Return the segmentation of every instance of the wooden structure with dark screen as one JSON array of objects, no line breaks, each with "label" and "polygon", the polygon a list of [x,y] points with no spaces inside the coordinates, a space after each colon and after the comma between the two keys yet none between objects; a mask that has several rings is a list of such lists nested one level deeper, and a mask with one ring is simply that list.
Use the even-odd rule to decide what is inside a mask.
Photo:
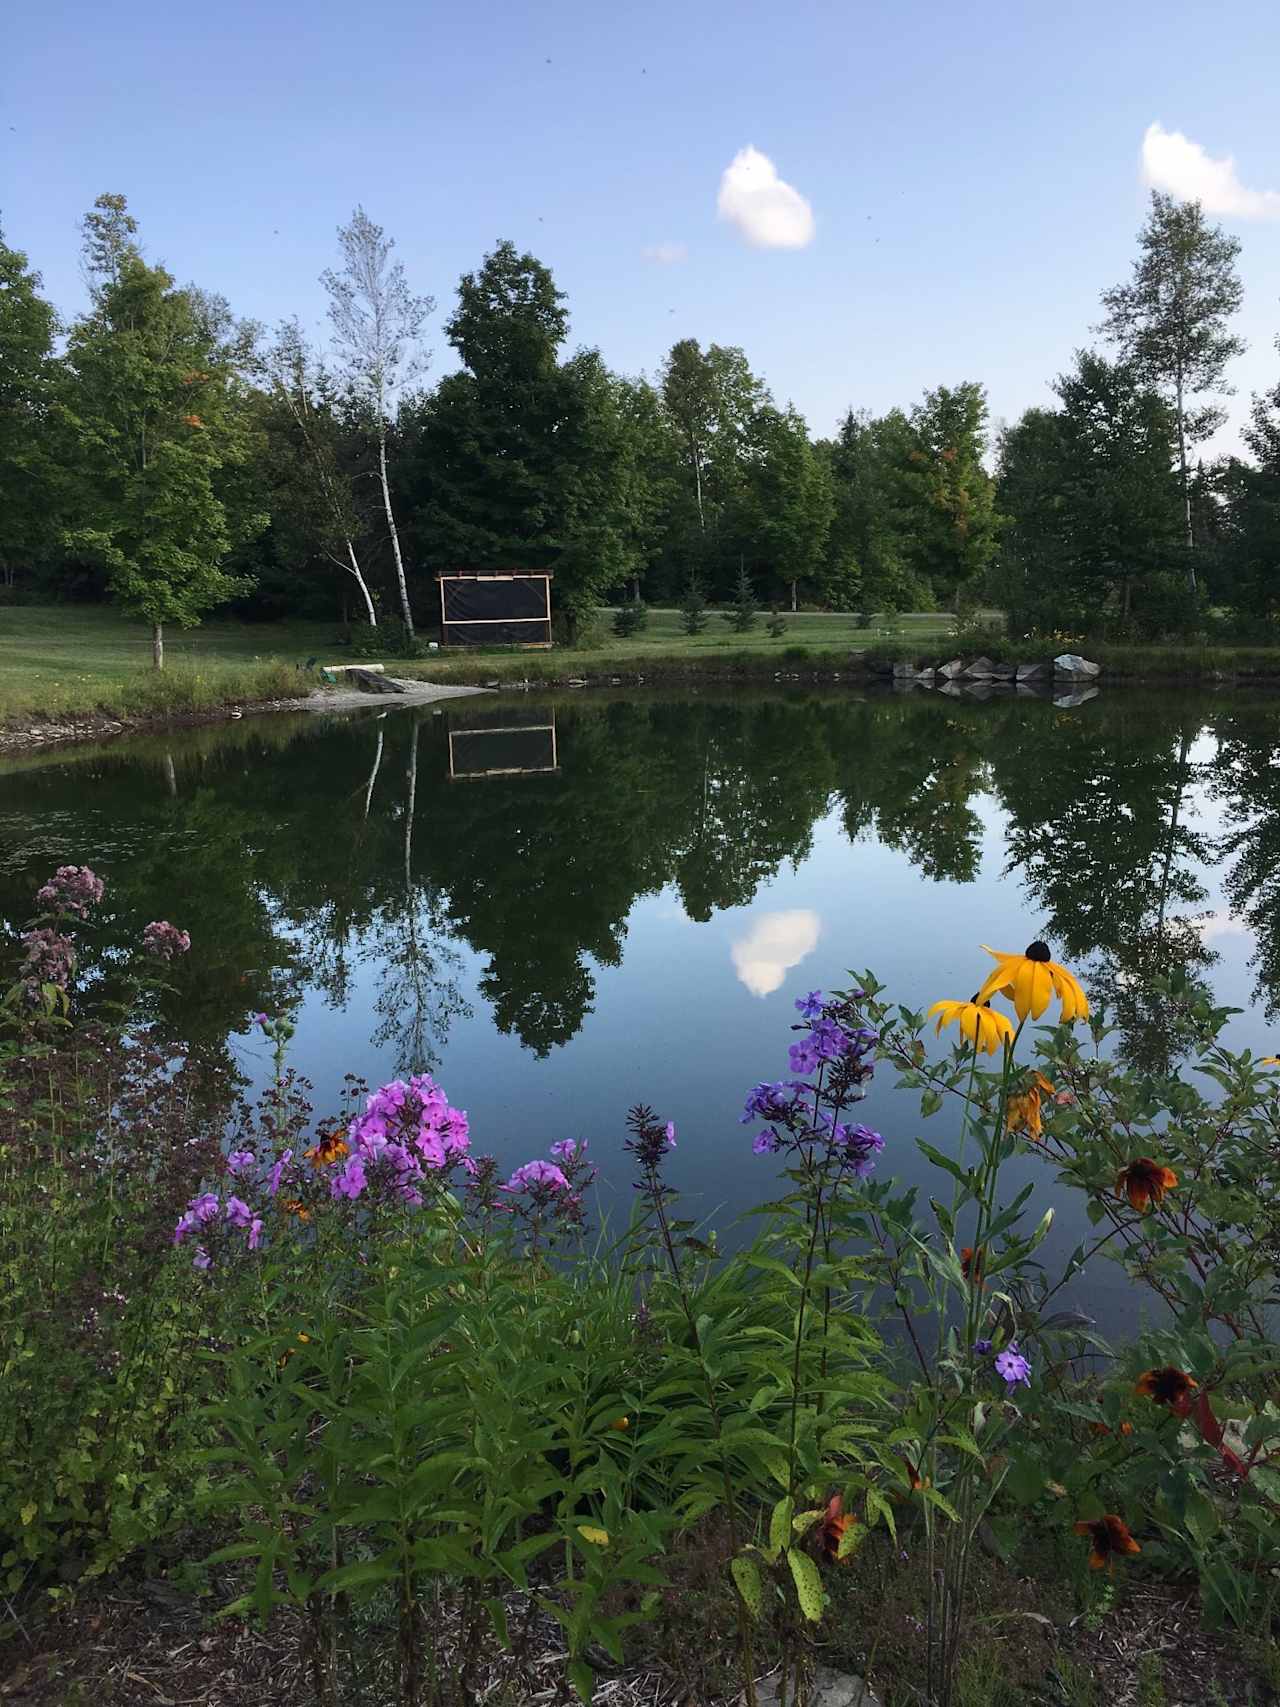
[{"label": "wooden structure with dark screen", "polygon": [[509,645],[546,648],[552,644],[551,619],[551,571],[497,570],[493,571],[453,570],[440,572],[441,640],[444,646]]}]

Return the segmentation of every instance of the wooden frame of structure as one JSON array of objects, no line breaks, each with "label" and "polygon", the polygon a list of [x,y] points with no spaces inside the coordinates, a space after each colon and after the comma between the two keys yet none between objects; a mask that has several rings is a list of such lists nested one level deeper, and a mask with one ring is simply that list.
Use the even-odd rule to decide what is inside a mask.
[{"label": "wooden frame of structure", "polygon": [[499,644],[547,650],[552,644],[551,611],[551,571],[457,569],[439,572],[442,646]]}]

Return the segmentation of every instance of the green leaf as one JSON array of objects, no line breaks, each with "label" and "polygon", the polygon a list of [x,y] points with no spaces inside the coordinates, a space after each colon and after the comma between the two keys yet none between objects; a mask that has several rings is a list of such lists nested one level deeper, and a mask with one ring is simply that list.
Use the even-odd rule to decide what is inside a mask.
[{"label": "green leaf", "polygon": [[785,1548],[789,1542],[794,1508],[794,1503],[790,1495],[785,1495],[774,1507],[770,1523],[770,1547],[776,1550]]},{"label": "green leaf", "polygon": [[567,1675],[570,1683],[582,1702],[589,1704],[593,1699],[595,1678],[591,1668],[583,1659],[575,1658],[569,1661],[567,1668]]},{"label": "green leaf", "polygon": [[761,1619],[763,1607],[762,1584],[758,1568],[752,1559],[741,1555],[731,1561],[731,1570],[735,1583],[751,1617],[756,1620]]},{"label": "green leaf", "polygon": [[826,1596],[818,1569],[814,1561],[807,1554],[791,1548],[787,1555],[801,1610],[805,1618],[812,1622],[820,1621],[826,1604]]}]

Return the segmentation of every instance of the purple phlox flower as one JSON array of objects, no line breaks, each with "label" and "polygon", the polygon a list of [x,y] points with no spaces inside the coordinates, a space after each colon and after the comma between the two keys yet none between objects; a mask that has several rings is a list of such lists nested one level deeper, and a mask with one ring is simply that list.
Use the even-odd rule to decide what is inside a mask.
[{"label": "purple phlox flower", "polygon": [[240,1229],[247,1228],[253,1218],[249,1206],[236,1196],[229,1196],[226,1202],[224,1211],[227,1222],[234,1227]]},{"label": "purple phlox flower", "polygon": [[822,1015],[824,1000],[822,992],[816,990],[809,992],[806,996],[796,999],[794,1005],[796,1010],[807,1020],[814,1020]]},{"label": "purple phlox flower", "polygon": [[245,1149],[236,1149],[229,1153],[226,1160],[226,1165],[229,1172],[233,1174],[238,1174],[254,1166],[256,1161],[255,1152]]},{"label": "purple phlox flower", "polygon": [[673,1149],[677,1147],[676,1132],[676,1127],[674,1122],[668,1121],[665,1125],[664,1131],[667,1149]]},{"label": "purple phlox flower", "polygon": [[204,1247],[200,1246],[196,1250],[192,1264],[193,1268],[200,1271],[207,1271],[212,1265],[212,1260],[208,1252]]},{"label": "purple phlox flower", "polygon": [[781,1140],[777,1132],[772,1128],[765,1128],[754,1138],[752,1146],[753,1151],[756,1155],[774,1153],[781,1147]]},{"label": "purple phlox flower", "polygon": [[187,1234],[215,1219],[219,1212],[219,1199],[216,1193],[206,1192],[198,1195],[189,1201],[186,1211],[181,1215],[174,1229],[173,1240],[174,1245],[181,1244]]},{"label": "purple phlox flower", "polygon": [[800,1111],[799,1092],[809,1092],[810,1087],[802,1085],[798,1087],[793,1083],[788,1086],[779,1081],[773,1083],[763,1082],[753,1087],[747,1097],[740,1123],[749,1124],[758,1119],[773,1122],[792,1123]]},{"label": "purple phlox flower", "polygon": [[811,1033],[789,1046],[789,1067],[793,1073],[809,1073],[815,1071],[819,1064],[820,1058],[817,1045]]},{"label": "purple phlox flower", "polygon": [[985,1356],[991,1354],[993,1343],[990,1339],[979,1339],[974,1341],[973,1350],[976,1356]]},{"label": "purple phlox flower", "polygon": [[573,1139],[564,1139],[551,1144],[549,1151],[550,1155],[560,1161],[571,1163],[579,1156],[580,1151],[585,1151],[587,1147],[587,1141],[581,1141]]},{"label": "purple phlox flower", "polygon": [[258,1012],[253,1015],[250,1022],[251,1026],[257,1026],[265,1028],[268,1023],[268,1015],[264,1012]]},{"label": "purple phlox flower", "polygon": [[85,918],[89,907],[98,903],[104,892],[104,884],[88,866],[65,865],[58,868],[52,877],[36,893],[36,902]]},{"label": "purple phlox flower", "polygon": [[268,1194],[273,1197],[277,1195],[282,1177],[286,1168],[293,1158],[293,1149],[288,1149],[273,1165],[268,1175],[267,1186]]},{"label": "purple phlox flower", "polygon": [[509,1193],[539,1189],[568,1193],[570,1189],[568,1180],[560,1168],[552,1163],[537,1158],[515,1169],[505,1185],[499,1188]]},{"label": "purple phlox flower", "polygon": [[843,1148],[845,1164],[858,1179],[866,1179],[874,1169],[875,1159],[884,1147],[884,1139],[879,1133],[861,1124],[844,1125],[840,1123],[832,1123],[833,1142]]},{"label": "purple phlox flower", "polygon": [[255,1216],[250,1220],[247,1231],[247,1248],[254,1251],[259,1248],[264,1223],[260,1217]]},{"label": "purple phlox flower", "polygon": [[153,921],[144,928],[142,941],[145,951],[157,959],[169,961],[189,951],[191,944],[190,934],[165,921]]},{"label": "purple phlox flower", "polygon": [[351,1200],[358,1198],[366,1188],[367,1180],[364,1159],[357,1154],[348,1158],[341,1170],[333,1177],[331,1185],[331,1195],[336,1199],[344,1198]]},{"label": "purple phlox flower", "polygon": [[996,1372],[1005,1380],[1009,1394],[1019,1384],[1030,1386],[1031,1367],[1029,1361],[1019,1352],[1016,1342],[1011,1342],[1007,1347],[995,1355],[994,1364]]}]

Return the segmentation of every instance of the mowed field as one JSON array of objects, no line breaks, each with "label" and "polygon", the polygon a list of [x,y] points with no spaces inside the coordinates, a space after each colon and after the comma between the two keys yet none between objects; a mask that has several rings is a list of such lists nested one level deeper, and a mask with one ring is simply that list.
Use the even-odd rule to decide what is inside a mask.
[{"label": "mowed field", "polygon": [[[313,657],[329,662],[346,659],[337,622],[249,623],[212,619],[192,629],[166,628],[166,669],[160,676],[151,668],[149,627],[106,606],[56,606],[0,606],[0,720],[100,710],[125,714],[164,710],[195,710],[239,697],[270,697],[303,691],[297,668]],[[695,637],[684,634],[677,610],[654,610],[644,631],[622,641],[611,633],[612,610],[600,611],[597,644],[540,653],[443,653],[413,664],[412,674],[447,677],[473,673],[484,658],[495,674],[509,675],[520,660],[535,674],[557,673],[680,659],[714,665],[718,659],[745,653],[780,654],[791,645],[836,650],[864,649],[886,639],[928,640],[949,635],[954,620],[947,614],[906,615],[860,628],[851,615],[804,612],[787,616],[784,636],[769,637],[763,615],[754,630],[739,635],[719,614],[710,614],[706,629]],[[428,625],[422,638],[433,638],[436,630]]]}]

